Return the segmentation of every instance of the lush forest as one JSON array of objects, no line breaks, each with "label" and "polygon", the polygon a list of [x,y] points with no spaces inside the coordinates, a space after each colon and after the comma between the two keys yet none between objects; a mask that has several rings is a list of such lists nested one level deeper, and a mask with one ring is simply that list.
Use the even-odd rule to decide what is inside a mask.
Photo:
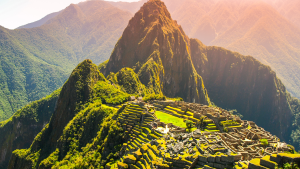
[{"label": "lush forest", "polygon": [[79,62],[87,58],[94,60],[97,64],[107,60],[114,46],[131,16],[129,12],[123,11],[103,1],[91,1],[75,5],[73,4],[68,7],[39,27],[33,28],[24,28],[13,30],[9,30],[0,26],[0,82],[0,121],[8,119],[16,111],[28,103],[39,99],[48,95],[55,90],[62,86],[67,79],[69,74]]}]

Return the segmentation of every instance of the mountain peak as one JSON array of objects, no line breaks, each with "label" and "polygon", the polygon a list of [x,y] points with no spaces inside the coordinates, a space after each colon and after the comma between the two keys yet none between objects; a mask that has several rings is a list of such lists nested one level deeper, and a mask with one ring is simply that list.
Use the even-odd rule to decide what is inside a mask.
[{"label": "mountain peak", "polygon": [[[103,71],[107,76],[111,71],[115,73],[125,67],[134,68],[135,72],[144,77],[145,73],[149,75],[149,72],[143,72],[143,68],[148,67],[153,68],[153,72],[156,72],[154,76],[159,77],[160,82],[154,83],[159,85],[165,95],[169,97],[178,96],[184,98],[185,100],[208,104],[209,100],[201,77],[197,74],[191,61],[189,45],[190,41],[180,26],[172,18],[164,3],[159,0],[148,0],[141,8],[130,21],[121,38],[116,45],[114,50],[106,67]],[[190,86],[182,86],[183,82],[189,82]],[[145,80],[142,82],[150,82]]]},{"label": "mountain peak", "polygon": [[154,25],[160,25],[161,27],[165,31],[169,31],[174,29],[175,28],[179,27],[176,21],[173,20],[170,13],[167,8],[165,4],[160,0],[148,0],[150,1],[146,2],[136,14],[132,20],[133,22],[136,21],[143,21],[145,27],[150,27]]},{"label": "mountain peak", "polygon": [[168,10],[167,9],[166,5],[162,1],[158,0],[150,0],[144,4],[141,8],[139,12],[143,12],[147,16],[149,17],[154,16],[165,16],[170,19],[171,19],[171,16]]}]

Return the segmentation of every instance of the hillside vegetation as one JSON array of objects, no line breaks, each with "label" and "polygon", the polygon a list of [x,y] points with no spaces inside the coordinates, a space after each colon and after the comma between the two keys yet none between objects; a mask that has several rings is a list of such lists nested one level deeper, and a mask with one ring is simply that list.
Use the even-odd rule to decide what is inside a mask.
[{"label": "hillside vegetation", "polygon": [[[99,167],[104,165],[112,159],[118,159],[117,153],[119,152],[124,140],[123,130],[115,119],[123,109],[118,110],[110,105],[118,105],[127,102],[130,95],[124,91],[128,90],[127,86],[131,86],[132,82],[125,77],[118,77],[116,86],[112,81],[107,80],[98,70],[96,65],[89,60],[85,60],[74,69],[68,80],[62,88],[57,101],[56,108],[49,123],[45,127],[35,138],[29,149],[25,150],[15,150],[10,163],[9,168],[19,168],[23,166],[27,166],[33,168],[66,167],[71,168],[92,166]],[[148,94],[140,91],[131,91],[132,96],[141,94],[147,97]],[[143,86],[137,78],[137,86]],[[2,125],[7,127],[7,124]]]},{"label": "hillside vegetation", "polygon": [[28,103],[39,99],[49,94],[63,85],[72,69],[81,61],[87,58],[93,59],[97,64],[107,60],[114,46],[131,16],[129,12],[123,11],[103,1],[90,1],[75,5],[71,5],[47,21],[43,20],[44,24],[39,27],[31,28],[24,28],[13,30],[6,29],[0,26],[0,85],[0,121],[6,120],[16,111]]},{"label": "hillside vegetation", "polygon": [[[300,103],[298,99],[292,98],[274,72],[269,66],[264,65],[251,56],[246,56],[218,47],[212,47],[206,46],[198,40],[188,38],[181,27],[173,20],[164,3],[159,0],[149,0],[133,17],[115,47],[109,60],[97,66],[90,60],[85,60],[74,69],[69,78],[62,88],[50,121],[35,138],[30,147],[24,147],[13,152],[8,167],[9,168],[103,168],[112,164],[117,164],[126,167],[125,163],[118,161],[126,152],[141,148],[147,150],[147,146],[142,148],[141,144],[163,136],[146,124],[154,120],[155,116],[144,118],[145,112],[139,105],[124,104],[130,96],[144,96],[143,101],[179,96],[185,101],[206,104],[208,109],[221,110],[212,104],[211,100],[217,105],[229,109],[237,109],[238,112],[272,133],[277,135],[281,140],[299,147],[299,111]],[[172,110],[168,106],[167,110],[180,117],[179,112],[186,114],[181,116],[193,120],[198,123],[201,119],[195,119],[193,114],[176,108]],[[202,120],[207,124],[206,129],[215,132],[218,125],[211,120]],[[127,163],[138,161],[133,156],[128,156]],[[158,152],[154,149],[148,152],[156,163],[153,151]],[[250,130],[253,123],[249,122],[249,126],[243,126]],[[192,161],[184,161],[183,166],[187,162],[190,166]],[[239,118],[236,117],[227,123],[230,123]],[[179,119],[174,117],[174,121]],[[276,135],[273,139],[277,140]]]},{"label": "hillside vegetation", "polygon": [[16,149],[28,148],[31,144],[36,135],[47,125],[54,111],[55,107],[60,91],[60,89],[48,96],[38,101],[33,102],[24,107],[16,112],[12,117],[7,120],[0,123],[0,136],[1,134],[0,143],[0,156],[1,154],[0,163],[0,168],[7,168],[9,160],[12,154],[12,152]]}]

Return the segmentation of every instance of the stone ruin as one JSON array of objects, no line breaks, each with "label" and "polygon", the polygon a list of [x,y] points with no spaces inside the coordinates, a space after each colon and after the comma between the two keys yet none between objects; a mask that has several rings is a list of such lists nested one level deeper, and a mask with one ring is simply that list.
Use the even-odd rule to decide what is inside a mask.
[{"label": "stone ruin", "polygon": [[[151,163],[151,160],[156,160],[161,159],[160,162],[155,163],[156,168],[239,168],[249,168],[257,168],[257,166],[249,162],[253,159],[261,159],[262,166],[269,165],[262,159],[269,155],[271,159],[276,154],[283,153],[292,149],[286,143],[280,142],[278,138],[257,125],[251,121],[242,120],[238,117],[223,109],[200,104],[192,103],[168,101],[151,101],[150,104],[138,104],[145,108],[146,112],[151,115],[147,107],[154,108],[171,115],[187,119],[193,121],[198,129],[190,133],[186,132],[185,128],[181,128],[172,124],[166,124],[158,119],[152,114],[155,119],[147,124],[151,129],[163,134],[161,138],[152,139],[149,143],[145,144],[150,151],[145,159],[149,158],[148,162]],[[261,145],[261,139],[266,139],[269,145]],[[163,135],[164,131],[160,131],[161,128],[169,128],[168,132]],[[130,164],[130,168],[134,168],[138,161],[134,163]],[[129,154],[134,152],[132,150],[126,153]],[[146,151],[134,149],[134,151]],[[211,131],[209,127],[213,128]],[[152,168],[154,166],[152,161]],[[277,162],[278,160],[276,155]]]}]

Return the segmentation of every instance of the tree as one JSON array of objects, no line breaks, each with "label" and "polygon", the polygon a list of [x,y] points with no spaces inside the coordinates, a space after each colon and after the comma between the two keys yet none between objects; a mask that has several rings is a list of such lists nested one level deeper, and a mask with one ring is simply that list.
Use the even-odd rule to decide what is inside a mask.
[{"label": "tree", "polygon": [[283,165],[283,169],[299,169],[298,165],[294,163],[287,163]]},{"label": "tree", "polygon": [[204,121],[204,117],[202,116],[200,119],[200,128],[202,128],[202,127],[204,124],[203,125]]},{"label": "tree", "polygon": [[223,131],[227,133],[228,132],[228,128],[226,127],[224,127]]},{"label": "tree", "polygon": [[190,132],[193,126],[194,125],[192,121],[188,120],[185,121],[187,130]]},{"label": "tree", "polygon": [[261,139],[260,141],[263,146],[265,147],[269,145],[268,140],[266,139]]}]

